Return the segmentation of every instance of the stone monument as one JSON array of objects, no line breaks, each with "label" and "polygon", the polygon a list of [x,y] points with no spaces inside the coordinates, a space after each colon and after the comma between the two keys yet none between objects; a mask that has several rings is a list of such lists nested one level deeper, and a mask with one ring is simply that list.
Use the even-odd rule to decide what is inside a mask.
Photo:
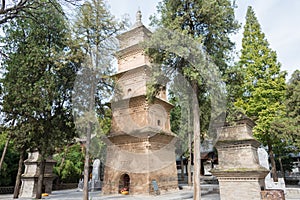
[{"label": "stone monument", "polygon": [[[38,174],[38,164],[40,156],[38,151],[28,152],[28,159],[24,161],[25,166],[25,170],[21,177],[22,184],[21,186],[19,198],[27,197],[30,198],[35,197],[37,188]],[[44,188],[42,192],[49,193],[49,195],[52,191],[52,187],[54,178],[55,178],[53,174],[53,166],[54,166],[56,162],[52,159],[48,159],[46,160],[44,176],[43,188]]]},{"label": "stone monument", "polygon": [[213,175],[217,177],[219,182],[220,196],[221,200],[261,200],[261,191],[265,188],[264,179],[269,172],[270,171],[263,167],[259,163],[257,149],[261,144],[253,138],[252,130],[254,123],[249,119],[245,117],[237,122],[237,125],[224,127],[218,129],[219,135],[219,139],[216,145],[218,152],[218,157],[219,165],[211,171]]},{"label": "stone monument", "polygon": [[[271,172],[269,172],[267,176],[265,178],[265,188],[269,190],[283,190],[285,194],[286,192],[286,190],[284,178],[278,178],[278,182],[274,182],[273,179],[272,177],[271,179]],[[259,161],[260,165],[264,167],[269,170],[270,168],[268,158],[268,154],[265,149],[261,148],[258,148],[258,153]]]},{"label": "stone monument", "polygon": [[93,191],[99,190],[101,189],[100,172],[100,160],[98,159],[96,159],[93,163],[92,175],[92,179],[90,181],[90,190]]},{"label": "stone monument", "polygon": [[79,180],[78,187],[78,191],[82,191],[84,186],[84,182],[83,178],[80,178]]},{"label": "stone monument", "polygon": [[125,192],[131,194],[155,194],[153,183],[157,183],[156,188],[162,192],[177,189],[178,185],[176,164],[175,149],[176,136],[170,130],[170,110],[174,107],[166,100],[166,89],[165,85],[161,84],[159,93],[151,102],[147,100],[146,95],[148,82],[151,78],[151,65],[149,59],[145,54],[144,50],[140,43],[146,40],[151,36],[151,32],[141,23],[141,12],[138,10],[136,22],[130,30],[122,34],[117,37],[120,43],[120,49],[117,53],[118,65],[118,72],[114,76],[116,80],[119,92],[111,102],[112,112],[112,127],[107,142],[107,152],[102,189],[103,194],[115,194]]}]

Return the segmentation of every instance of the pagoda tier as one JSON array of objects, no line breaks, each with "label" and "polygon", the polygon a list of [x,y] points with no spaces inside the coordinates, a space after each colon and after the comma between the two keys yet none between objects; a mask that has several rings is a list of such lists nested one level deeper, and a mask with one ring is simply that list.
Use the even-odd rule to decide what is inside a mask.
[{"label": "pagoda tier", "polygon": [[117,37],[120,43],[120,49],[116,54],[118,61],[118,70],[114,77],[116,81],[116,90],[114,98],[111,102],[112,114],[112,124],[110,133],[108,137],[106,162],[103,185],[103,194],[113,194],[120,193],[122,189],[129,191],[129,194],[152,194],[157,191],[154,190],[153,183],[156,182],[160,192],[178,189],[177,173],[175,157],[175,146],[176,138],[170,129],[170,111],[174,106],[167,101],[166,92],[166,87],[162,84],[158,95],[150,103],[146,97],[148,84],[151,79],[151,66],[150,61],[140,43],[150,38],[151,33],[141,22],[141,12],[138,10],[137,19],[132,29],[122,34]]}]

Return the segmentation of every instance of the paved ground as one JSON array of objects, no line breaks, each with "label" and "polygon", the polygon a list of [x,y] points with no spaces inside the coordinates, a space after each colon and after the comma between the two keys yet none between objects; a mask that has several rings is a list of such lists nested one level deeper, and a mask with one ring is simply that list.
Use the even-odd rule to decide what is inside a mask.
[{"label": "paved ground", "polygon": [[[90,192],[90,199],[93,200],[116,200],[120,199],[120,200],[124,199],[133,200],[149,200],[153,199],[162,200],[182,200],[180,199],[192,200],[193,198],[193,194],[192,190],[188,188],[184,188],[183,190],[174,191],[168,193],[155,196],[150,196],[138,195],[134,196],[128,195],[119,195],[103,196],[102,197],[101,192]],[[82,198],[82,191],[78,191],[77,189],[72,189],[74,190],[69,190],[53,191],[53,193],[47,197],[43,197],[43,199],[56,200],[81,200]],[[220,195],[216,192],[206,190],[202,192],[202,200],[220,200],[219,196]],[[0,195],[0,200],[8,200],[13,199],[11,195]],[[32,200],[32,198],[19,198],[25,200],[29,199]]]},{"label": "paved ground", "polygon": [[[93,200],[124,200],[122,199],[131,200],[181,200],[183,199],[188,200],[192,200],[192,191],[190,190],[178,190],[180,191],[176,191],[168,193],[155,196],[150,196],[136,195],[138,196],[123,195],[101,196],[101,192],[90,192],[90,199]],[[81,191],[73,190],[66,190],[62,191],[55,191],[50,195],[48,197],[44,197],[43,199],[56,200],[81,200],[82,198],[82,193]],[[207,194],[202,194],[202,200],[219,200],[219,194],[213,193],[205,193]],[[2,200],[3,199],[8,200],[12,199],[12,195],[0,195],[0,199]],[[23,199],[28,199],[28,200],[33,198],[20,198]]]},{"label": "paved ground", "polygon": [[[145,196],[139,195],[135,196],[125,195],[120,195],[102,196],[100,192],[90,192],[90,199],[93,200],[126,200],[182,200],[193,200],[193,192],[191,188],[184,187],[183,190],[174,191],[168,193],[155,196]],[[48,199],[51,200],[82,200],[82,192],[75,189],[71,190],[55,191],[47,197],[42,198],[46,200]],[[219,194],[217,190],[218,186],[214,185],[203,185],[202,188],[202,195],[201,200],[220,200]],[[300,188],[293,188],[291,192],[286,195],[286,200],[300,200]],[[0,200],[12,200],[12,195],[0,195]],[[34,198],[20,198],[25,200]]]}]

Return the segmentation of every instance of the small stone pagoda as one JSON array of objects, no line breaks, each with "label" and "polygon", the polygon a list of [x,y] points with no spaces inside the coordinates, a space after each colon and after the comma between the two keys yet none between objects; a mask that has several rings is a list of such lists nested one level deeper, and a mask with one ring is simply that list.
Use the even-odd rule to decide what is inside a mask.
[{"label": "small stone pagoda", "polygon": [[117,53],[118,65],[118,71],[114,76],[117,83],[117,91],[115,96],[111,103],[112,111],[112,127],[107,142],[107,153],[102,190],[103,194],[116,194],[125,192],[131,194],[152,194],[158,190],[162,192],[177,189],[178,187],[175,151],[176,136],[170,130],[170,110],[174,107],[166,100],[166,87],[162,84],[159,94],[150,102],[146,99],[147,84],[151,77],[151,65],[149,59],[145,54],[141,42],[150,38],[151,32],[141,23],[141,12],[138,10],[136,22],[130,30],[122,34],[117,37],[120,43],[120,49]]},{"label": "small stone pagoda", "polygon": [[235,126],[226,126],[218,129],[219,135],[219,139],[215,147],[218,149],[218,159],[219,163],[218,167],[212,170],[212,174],[218,178],[221,200],[261,200],[261,193],[265,187],[264,178],[269,172],[266,168],[262,167],[259,163],[257,150],[260,144],[253,136],[252,129],[255,123],[245,116],[243,118],[237,121]]},{"label": "small stone pagoda", "polygon": [[[24,161],[25,166],[25,170],[21,177],[22,184],[20,189],[20,193],[19,197],[22,198],[30,198],[35,197],[37,190],[38,173],[39,167],[38,169],[38,164],[40,157],[40,155],[38,151],[28,152],[28,159]],[[55,177],[53,173],[53,167],[56,163],[56,161],[52,159],[47,159],[45,164],[44,179],[42,192],[51,194],[52,190],[53,181]]]}]

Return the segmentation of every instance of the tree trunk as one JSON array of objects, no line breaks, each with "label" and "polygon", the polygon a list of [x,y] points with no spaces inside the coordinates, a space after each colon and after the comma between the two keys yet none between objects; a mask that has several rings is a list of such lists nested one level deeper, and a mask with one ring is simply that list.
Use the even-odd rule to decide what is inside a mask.
[{"label": "tree trunk", "polygon": [[39,164],[38,177],[37,188],[36,195],[36,199],[41,199],[42,197],[44,177],[44,173],[45,169],[46,160],[43,155],[41,155],[41,159]]},{"label": "tree trunk", "polygon": [[[89,190],[88,186],[89,178],[89,158],[90,160],[89,153],[90,145],[92,132],[93,124],[93,122],[88,119],[86,138],[86,146],[85,144],[86,149],[85,154],[84,173],[84,177],[83,196],[83,200],[89,200]],[[95,84],[96,80],[96,76],[94,71],[92,67],[91,72],[91,87],[89,91],[89,95],[90,99],[89,104],[89,112],[92,113],[93,113],[95,106],[95,92],[96,86]],[[99,66],[97,65],[98,61],[98,53],[95,55],[97,56],[96,61],[96,66]]]},{"label": "tree trunk", "polygon": [[8,136],[8,137],[5,144],[2,154],[0,162],[0,173],[1,175],[1,171],[4,160],[8,147],[10,139],[10,136]]},{"label": "tree trunk", "polygon": [[20,190],[21,183],[21,179],[23,164],[24,162],[25,150],[22,150],[20,154],[18,168],[17,177],[16,175],[16,180],[15,184],[13,197],[14,199],[18,198]]},{"label": "tree trunk", "polygon": [[188,174],[188,186],[192,186],[192,182],[191,171],[191,167],[192,151],[192,147],[191,143],[192,145],[191,137],[191,133],[189,130],[188,135],[188,143],[189,141],[188,148],[189,153],[188,162],[188,172],[187,170]]},{"label": "tree trunk", "polygon": [[83,195],[83,200],[89,200],[89,190],[88,186],[89,178],[89,151],[91,136],[91,130],[92,126],[90,121],[87,128],[87,135],[85,147],[85,155],[84,172],[84,178]]},{"label": "tree trunk", "polygon": [[193,97],[193,106],[192,104],[193,110],[193,119],[194,143],[194,176],[193,174],[194,180],[194,200],[200,200],[201,198],[200,178],[201,164],[200,144],[200,118],[199,113],[200,115],[198,100],[197,96],[198,92],[198,85],[197,80],[195,81],[193,81],[193,88],[194,92]]},{"label": "tree trunk", "polygon": [[282,162],[281,157],[278,158],[280,166],[281,176],[283,178],[285,178],[285,174]]},{"label": "tree trunk", "polygon": [[274,155],[273,148],[272,149],[272,145],[269,141],[268,143],[268,147],[270,160],[272,169],[271,171],[273,179],[274,182],[278,182],[278,178],[276,166]]}]

